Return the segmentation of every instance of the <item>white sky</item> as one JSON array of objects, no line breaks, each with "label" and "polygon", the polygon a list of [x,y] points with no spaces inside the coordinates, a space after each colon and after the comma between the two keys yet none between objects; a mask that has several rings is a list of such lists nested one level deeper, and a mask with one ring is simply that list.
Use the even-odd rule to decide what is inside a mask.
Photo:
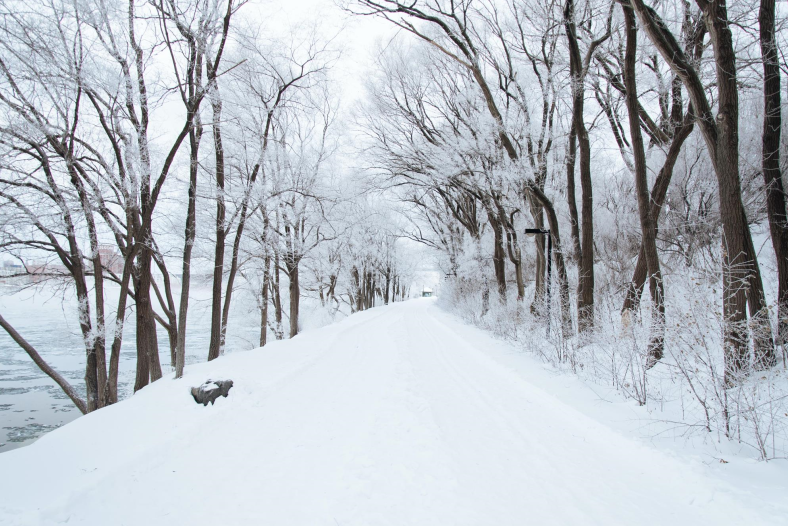
[{"label": "white sky", "polygon": [[347,106],[351,102],[362,95],[365,76],[372,68],[378,43],[390,40],[396,33],[396,28],[384,20],[374,17],[353,16],[343,11],[335,0],[250,0],[249,5],[244,6],[242,13],[260,19],[262,23],[270,32],[286,34],[291,30],[302,24],[318,23],[324,34],[328,36],[337,35],[335,42],[344,53],[336,65],[332,76],[339,82],[343,104]]}]

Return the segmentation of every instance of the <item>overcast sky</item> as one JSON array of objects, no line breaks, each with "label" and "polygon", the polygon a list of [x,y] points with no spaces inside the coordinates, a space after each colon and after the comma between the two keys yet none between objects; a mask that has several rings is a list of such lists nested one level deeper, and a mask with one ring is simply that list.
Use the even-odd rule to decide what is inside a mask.
[{"label": "overcast sky", "polygon": [[363,17],[350,15],[341,9],[337,0],[250,0],[249,4],[243,8],[249,15],[259,19],[264,26],[272,32],[286,34],[300,25],[318,22],[324,35],[336,35],[336,42],[343,51],[343,55],[335,67],[333,77],[340,82],[343,102],[346,106],[355,99],[363,94],[363,85],[366,74],[370,71],[380,44],[384,44],[396,35],[396,28],[384,20],[374,17]]}]

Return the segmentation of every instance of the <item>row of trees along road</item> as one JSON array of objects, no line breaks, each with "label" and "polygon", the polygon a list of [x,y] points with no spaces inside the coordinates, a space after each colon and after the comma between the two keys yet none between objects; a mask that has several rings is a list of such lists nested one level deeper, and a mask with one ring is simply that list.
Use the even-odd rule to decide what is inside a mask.
[{"label": "row of trees along road", "polygon": [[[529,279],[534,281],[529,313],[540,320],[549,314],[547,267],[553,266],[561,336],[580,340],[598,329],[599,287],[616,287],[625,324],[633,323],[648,284],[651,333],[643,367],[658,365],[665,354],[666,267],[710,256],[722,284],[724,384],[731,387],[752,370],[773,367],[788,334],[788,224],[784,183],[786,139],[781,133],[784,22],[774,0],[712,0],[648,2],[644,0],[347,0],[340,6],[361,25],[374,18],[385,19],[398,34],[379,51],[367,81],[368,97],[345,114],[330,72],[339,58],[335,37],[305,25],[284,39],[269,36],[243,0],[50,1],[33,9],[18,0],[0,0],[0,197],[1,251],[24,264],[24,274],[64,285],[76,296],[80,329],[86,352],[85,399],[1,316],[0,324],[65,391],[84,413],[118,401],[118,369],[127,313],[133,311],[137,354],[135,391],[162,377],[157,328],[164,329],[176,378],[183,375],[195,262],[210,264],[210,361],[223,354],[235,290],[253,290],[260,312],[260,345],[299,333],[300,299],[309,295],[333,316],[344,306],[349,313],[407,297],[409,283],[397,240],[404,236],[437,249],[448,281],[479,298],[483,316],[497,303],[526,301]],[[770,309],[752,232],[763,223],[776,259],[776,308]],[[345,174],[349,161],[338,152],[349,135],[367,164],[362,192]],[[524,250],[523,227],[549,229],[553,260],[548,262],[547,237],[537,236],[533,263]],[[612,217],[623,209],[638,219],[632,229]],[[118,265],[101,255],[108,244],[119,257]],[[108,305],[108,286],[119,291],[115,305]],[[615,179],[612,166],[620,166],[626,179]],[[742,119],[742,108],[759,119]]]},{"label": "row of trees along road", "polygon": [[[644,0],[479,0],[404,2],[397,0],[360,0],[344,6],[353,13],[385,19],[411,38],[381,52],[377,76],[370,82],[374,98],[364,109],[362,120],[381,182],[390,184],[429,228],[414,230],[413,236],[446,252],[447,273],[456,277],[461,258],[492,251],[492,272],[500,300],[507,301],[506,259],[514,266],[518,302],[523,299],[522,258],[517,236],[525,225],[551,229],[564,335],[589,333],[595,328],[595,263],[601,256],[595,228],[600,210],[594,194],[605,184],[603,173],[595,180],[591,159],[607,156],[611,145],[620,152],[619,161],[631,175],[628,197],[637,209],[639,237],[635,270],[621,285],[622,314],[628,321],[637,310],[647,282],[650,291],[651,335],[645,366],[650,369],[664,357],[665,289],[661,264],[675,240],[658,228],[675,168],[694,130],[701,135],[706,148],[693,143],[691,152],[716,176],[716,186],[700,208],[719,214],[719,230],[714,233],[722,284],[725,384],[732,385],[752,368],[769,368],[776,364],[775,344],[784,343],[788,329],[788,248],[781,133],[781,72],[787,65],[778,51],[783,21],[777,18],[774,0],[728,3],[723,0],[648,2]],[[770,315],[751,227],[765,217],[777,263],[777,309]],[[762,120],[761,130],[745,130],[761,140],[760,148],[748,148],[740,130],[740,94],[744,92]],[[535,295],[531,311],[543,316],[545,243],[537,240]],[[492,249],[479,246],[485,229],[491,232]],[[575,270],[577,290],[571,294],[568,281]],[[489,291],[483,286],[483,311],[489,307]],[[569,297],[577,298],[573,313]],[[467,285],[467,275],[456,278]]]},{"label": "row of trees along road", "polygon": [[[337,175],[338,99],[328,74],[339,55],[332,36],[308,26],[288,37],[274,37],[242,15],[254,7],[242,0],[54,1],[35,6],[15,0],[0,1],[0,217],[3,254],[22,263],[18,278],[32,277],[32,287],[48,283],[76,296],[78,320],[86,355],[85,396],[49,365],[4,317],[1,326],[64,390],[83,413],[117,402],[120,356],[128,313],[133,312],[137,354],[134,391],[163,376],[158,347],[167,345],[176,378],[183,375],[188,334],[187,325],[196,262],[210,262],[211,288],[209,361],[223,354],[234,291],[241,287],[256,290],[260,312],[260,344],[299,333],[299,298],[308,293],[335,314],[342,304],[355,311],[404,298],[402,266],[386,221]],[[211,255],[194,251],[201,244],[212,244]],[[289,293],[281,294],[281,276],[287,280]],[[168,341],[160,343],[157,328],[162,329]]]}]

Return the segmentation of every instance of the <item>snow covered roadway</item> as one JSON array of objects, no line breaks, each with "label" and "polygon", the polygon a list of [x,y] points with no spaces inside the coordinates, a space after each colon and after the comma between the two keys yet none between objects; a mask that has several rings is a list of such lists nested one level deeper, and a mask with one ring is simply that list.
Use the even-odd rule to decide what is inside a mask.
[{"label": "snow covered roadway", "polygon": [[[211,363],[190,366],[184,380],[162,379],[126,401],[80,419],[44,437],[33,445],[0,455],[0,524],[183,525],[491,525],[666,525],[787,524],[785,503],[769,503],[704,472],[701,464],[688,463],[616,431],[571,407],[491,356],[486,349],[502,345],[438,309],[432,300],[417,300],[356,314],[337,324],[250,352],[232,354]],[[231,395],[206,408],[193,402],[188,389],[209,378],[234,380]]]}]

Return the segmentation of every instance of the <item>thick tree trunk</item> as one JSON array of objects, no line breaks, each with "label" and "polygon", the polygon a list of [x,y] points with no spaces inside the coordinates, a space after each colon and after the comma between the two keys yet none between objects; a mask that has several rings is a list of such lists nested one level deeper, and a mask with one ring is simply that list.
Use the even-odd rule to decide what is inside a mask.
[{"label": "thick tree trunk", "polygon": [[517,233],[511,219],[506,216],[503,206],[499,204],[498,207],[501,224],[505,226],[506,240],[506,248],[510,262],[514,265],[517,290],[517,301],[520,302],[524,300],[524,295],[525,289],[522,268],[522,255],[518,240]]},{"label": "thick tree trunk", "polygon": [[103,269],[98,252],[98,240],[96,236],[91,235],[91,247],[94,252],[93,257],[94,281],[94,293],[96,305],[96,333],[94,345],[94,352],[96,357],[97,407],[103,407],[104,393],[104,389],[107,379],[106,348],[105,310],[104,302]]},{"label": "thick tree trunk", "polygon": [[151,281],[151,265],[152,255],[149,247],[143,246],[139,251],[135,282],[137,362],[137,371],[134,388],[135,392],[145,386],[150,381],[155,381],[162,377],[162,373],[159,359],[155,317],[153,313],[150,293]]},{"label": "thick tree trunk", "polygon": [[656,241],[656,225],[652,214],[648,184],[646,159],[638,107],[638,99],[636,77],[637,35],[637,26],[636,17],[631,7],[627,4],[622,4],[624,12],[626,29],[626,45],[624,65],[624,79],[634,166],[634,174],[642,236],[642,245],[647,267],[652,303],[652,318],[651,335],[647,357],[646,368],[650,368],[662,358],[664,350],[665,316],[664,292]]},{"label": "thick tree trunk", "polygon": [[[99,392],[95,349],[92,332],[89,296],[85,278],[85,270],[81,259],[74,258],[71,272],[74,279],[78,303],[79,324],[86,353],[85,382],[86,388],[86,411],[91,412],[99,407],[98,392]],[[73,230],[68,235],[71,254],[79,254]]]},{"label": "thick tree trunk", "polygon": [[786,212],[786,200],[780,167],[781,113],[780,74],[777,45],[775,35],[775,0],[761,0],[759,13],[760,41],[764,73],[764,116],[762,140],[762,164],[766,196],[767,211],[773,248],[776,256],[778,279],[778,326],[777,337],[778,343],[788,343],[788,216]]}]

